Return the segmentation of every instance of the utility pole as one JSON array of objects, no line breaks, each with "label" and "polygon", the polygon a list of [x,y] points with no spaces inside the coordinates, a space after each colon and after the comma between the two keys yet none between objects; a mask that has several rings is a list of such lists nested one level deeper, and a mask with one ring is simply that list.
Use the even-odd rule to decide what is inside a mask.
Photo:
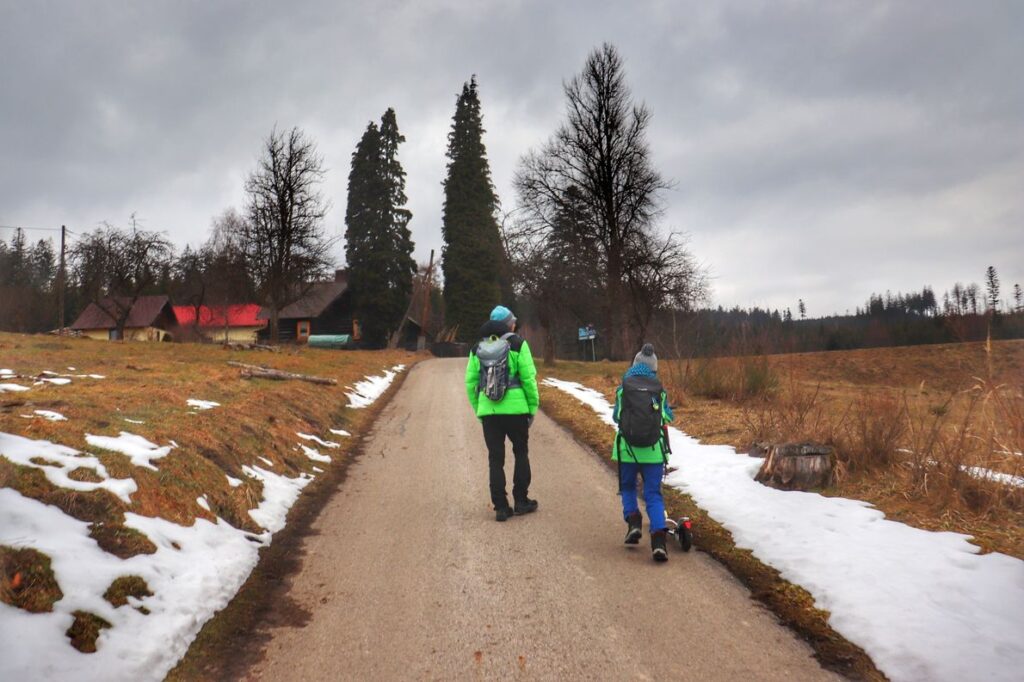
[{"label": "utility pole", "polygon": [[65,269],[66,245],[66,226],[62,225],[61,230],[60,260],[58,278],[58,287],[59,323],[58,334],[63,336],[65,328],[65,285],[66,273]]},{"label": "utility pole", "polygon": [[430,318],[430,297],[432,285],[432,274],[434,263],[434,248],[430,253],[430,257],[427,271],[425,275],[424,286],[424,300],[422,312],[421,327],[420,334],[426,347],[426,331]]}]

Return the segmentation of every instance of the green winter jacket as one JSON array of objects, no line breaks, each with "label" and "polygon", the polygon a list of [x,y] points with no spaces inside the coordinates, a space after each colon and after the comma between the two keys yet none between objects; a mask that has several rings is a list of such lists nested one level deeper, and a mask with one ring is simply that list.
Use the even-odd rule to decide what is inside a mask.
[{"label": "green winter jacket", "polygon": [[[614,439],[612,451],[612,458],[615,462],[620,460],[620,445],[621,447],[621,462],[636,462],[642,464],[659,464],[664,462],[667,455],[667,450],[665,450],[664,438],[653,446],[647,447],[628,446],[617,431]],[[674,418],[666,392],[662,391],[661,397],[662,424],[669,424]],[[613,415],[614,422],[619,423],[621,406],[622,385],[616,390],[616,397]],[[642,371],[647,368],[633,368],[626,374],[633,373],[653,376],[654,372]]]},{"label": "green winter jacket", "polygon": [[[478,418],[495,414],[524,414],[535,415],[539,406],[539,394],[536,379],[536,370],[530,349],[526,341],[517,335],[508,338],[510,346],[508,362],[510,377],[518,377],[522,387],[510,387],[500,401],[494,402],[478,391],[480,372],[480,362],[475,353],[476,345],[470,352],[465,375],[465,382],[468,399]],[[481,329],[481,338],[487,337],[493,334],[499,336],[507,331],[505,327],[488,323]]]}]

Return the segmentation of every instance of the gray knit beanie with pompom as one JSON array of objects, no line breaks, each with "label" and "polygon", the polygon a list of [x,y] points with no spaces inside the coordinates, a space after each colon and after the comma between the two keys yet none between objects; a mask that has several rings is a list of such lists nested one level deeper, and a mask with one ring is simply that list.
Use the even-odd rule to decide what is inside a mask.
[{"label": "gray knit beanie with pompom", "polygon": [[633,366],[641,364],[645,365],[653,371],[657,373],[658,365],[658,360],[655,354],[653,345],[650,343],[645,343],[640,352],[636,354],[633,362]]}]

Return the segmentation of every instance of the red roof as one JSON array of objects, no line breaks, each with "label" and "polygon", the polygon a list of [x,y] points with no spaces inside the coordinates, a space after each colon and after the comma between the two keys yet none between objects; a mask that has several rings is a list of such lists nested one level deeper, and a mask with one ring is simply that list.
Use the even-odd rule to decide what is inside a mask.
[{"label": "red roof", "polygon": [[[257,318],[261,308],[256,304],[239,304],[224,306],[199,306],[199,327],[224,327],[226,322],[228,327],[265,327],[268,322]],[[196,308],[192,306],[173,306],[173,310],[179,324],[183,327],[192,326],[196,319]]]}]

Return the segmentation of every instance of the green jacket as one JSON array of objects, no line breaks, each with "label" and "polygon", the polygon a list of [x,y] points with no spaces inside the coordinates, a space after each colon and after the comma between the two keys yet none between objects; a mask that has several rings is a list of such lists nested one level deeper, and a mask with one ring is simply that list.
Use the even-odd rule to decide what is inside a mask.
[{"label": "green jacket", "polygon": [[[664,442],[664,438],[653,446],[647,447],[628,446],[617,431],[614,439],[612,451],[612,460],[620,461],[620,443],[621,445],[621,462],[636,462],[642,464],[659,464],[664,462],[667,455]],[[661,395],[662,421],[664,425],[670,423],[674,417],[670,407],[666,392],[662,391]],[[617,388],[613,417],[614,421],[618,424],[620,418],[622,387]]]},{"label": "green jacket", "polygon": [[[478,391],[480,372],[480,363],[473,348],[470,353],[465,375],[466,390],[469,401],[477,417],[482,417],[495,414],[535,414],[539,406],[539,394],[536,378],[536,370],[530,349],[526,341],[516,334],[509,338],[510,348],[508,361],[510,377],[518,377],[522,387],[510,387],[500,401],[494,402]],[[489,327],[485,324],[484,331]]]}]

